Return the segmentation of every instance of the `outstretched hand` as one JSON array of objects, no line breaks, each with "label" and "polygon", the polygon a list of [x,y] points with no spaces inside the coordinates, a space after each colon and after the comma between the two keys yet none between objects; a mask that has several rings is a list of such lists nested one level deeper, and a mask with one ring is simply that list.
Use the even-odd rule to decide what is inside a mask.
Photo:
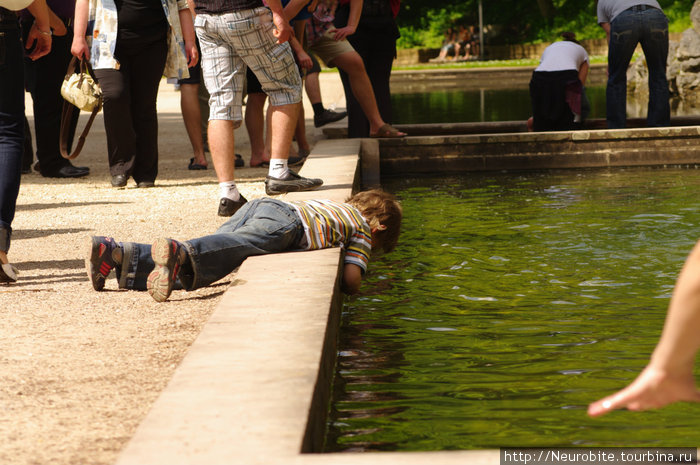
[{"label": "outstretched hand", "polygon": [[630,385],[614,394],[590,404],[588,408],[589,416],[596,417],[606,414],[613,410],[622,409],[637,411],[659,408],[679,401],[700,402],[700,392],[696,387],[692,372],[680,374],[673,374],[647,366]]}]

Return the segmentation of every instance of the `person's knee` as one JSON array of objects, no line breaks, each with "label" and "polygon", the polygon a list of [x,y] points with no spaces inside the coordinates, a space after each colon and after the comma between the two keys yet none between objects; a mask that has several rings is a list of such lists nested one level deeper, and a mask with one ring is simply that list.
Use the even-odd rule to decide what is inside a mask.
[{"label": "person's knee", "polygon": [[357,73],[361,73],[366,72],[364,63],[361,57],[358,53],[353,51],[354,52],[348,52],[336,57],[335,62],[336,66],[345,72],[350,75]]}]

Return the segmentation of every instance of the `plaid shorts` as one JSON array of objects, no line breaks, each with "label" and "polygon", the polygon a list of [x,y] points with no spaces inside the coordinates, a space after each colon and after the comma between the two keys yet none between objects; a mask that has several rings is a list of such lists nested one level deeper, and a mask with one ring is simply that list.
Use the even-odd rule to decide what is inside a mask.
[{"label": "plaid shorts", "polygon": [[202,51],[202,68],[204,81],[210,96],[210,120],[242,120],[242,97],[245,84],[246,66],[254,72],[273,106],[299,103],[302,97],[300,76],[289,43],[277,44],[273,33],[274,27],[270,10],[264,7],[217,15],[198,14],[195,19],[195,27]]}]

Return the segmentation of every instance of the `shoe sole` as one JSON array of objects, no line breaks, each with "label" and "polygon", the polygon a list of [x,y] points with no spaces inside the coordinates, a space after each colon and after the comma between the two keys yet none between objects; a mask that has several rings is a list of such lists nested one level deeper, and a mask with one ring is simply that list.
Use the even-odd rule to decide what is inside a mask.
[{"label": "shoe sole", "polygon": [[[102,291],[104,288],[106,277],[99,269],[96,269],[95,264],[102,256],[100,253],[100,248],[101,242],[98,238],[93,236],[89,239],[87,257],[85,261],[87,273],[95,291]],[[111,268],[108,270],[104,269],[103,271],[107,271],[107,276],[111,270]],[[107,251],[106,247],[103,253]],[[104,261],[102,265],[105,265]]]},{"label": "shoe sole", "polygon": [[[174,276],[176,276],[178,267],[177,260],[174,255],[173,245],[173,241],[166,238],[159,238],[152,244],[151,251],[152,258],[157,267],[149,274],[147,281],[147,289],[152,298],[158,302],[163,302],[168,299],[172,291]],[[173,268],[172,273],[173,278],[171,278],[171,267]]]},{"label": "shoe sole", "polygon": [[265,190],[267,195],[275,195],[293,192],[309,191],[314,190],[318,188],[323,185],[322,181],[321,183],[312,185],[305,186],[296,184],[287,184],[289,185],[280,184],[270,187],[266,183]]},{"label": "shoe sole", "polygon": [[[343,113],[342,116],[332,118],[327,121],[322,122],[318,125],[315,121],[313,125],[317,128],[319,128],[332,123],[339,121],[343,119],[348,115]],[[342,115],[341,114],[337,114],[340,115]]]}]

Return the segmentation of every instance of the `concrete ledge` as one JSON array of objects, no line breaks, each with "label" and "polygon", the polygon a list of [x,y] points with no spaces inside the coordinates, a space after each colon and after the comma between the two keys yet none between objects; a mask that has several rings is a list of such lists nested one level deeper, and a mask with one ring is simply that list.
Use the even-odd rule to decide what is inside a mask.
[{"label": "concrete ledge", "polygon": [[[286,463],[304,451],[320,450],[324,436],[330,384],[334,369],[338,320],[342,298],[337,281],[341,259],[341,249],[328,249],[319,251],[286,253],[250,258],[239,269],[232,284],[165,389],[118,459],[118,464],[255,464]],[[305,176],[321,176],[326,183],[319,192],[288,194],[289,199],[319,197],[343,200],[351,194],[357,170],[360,141],[319,142],[302,171]]]},{"label": "concrete ledge", "polygon": [[453,173],[457,171],[514,170],[628,166],[678,165],[700,163],[700,126],[613,130],[490,134],[452,136],[408,137],[404,139],[380,139],[381,162],[380,167],[383,176],[426,173]]}]

